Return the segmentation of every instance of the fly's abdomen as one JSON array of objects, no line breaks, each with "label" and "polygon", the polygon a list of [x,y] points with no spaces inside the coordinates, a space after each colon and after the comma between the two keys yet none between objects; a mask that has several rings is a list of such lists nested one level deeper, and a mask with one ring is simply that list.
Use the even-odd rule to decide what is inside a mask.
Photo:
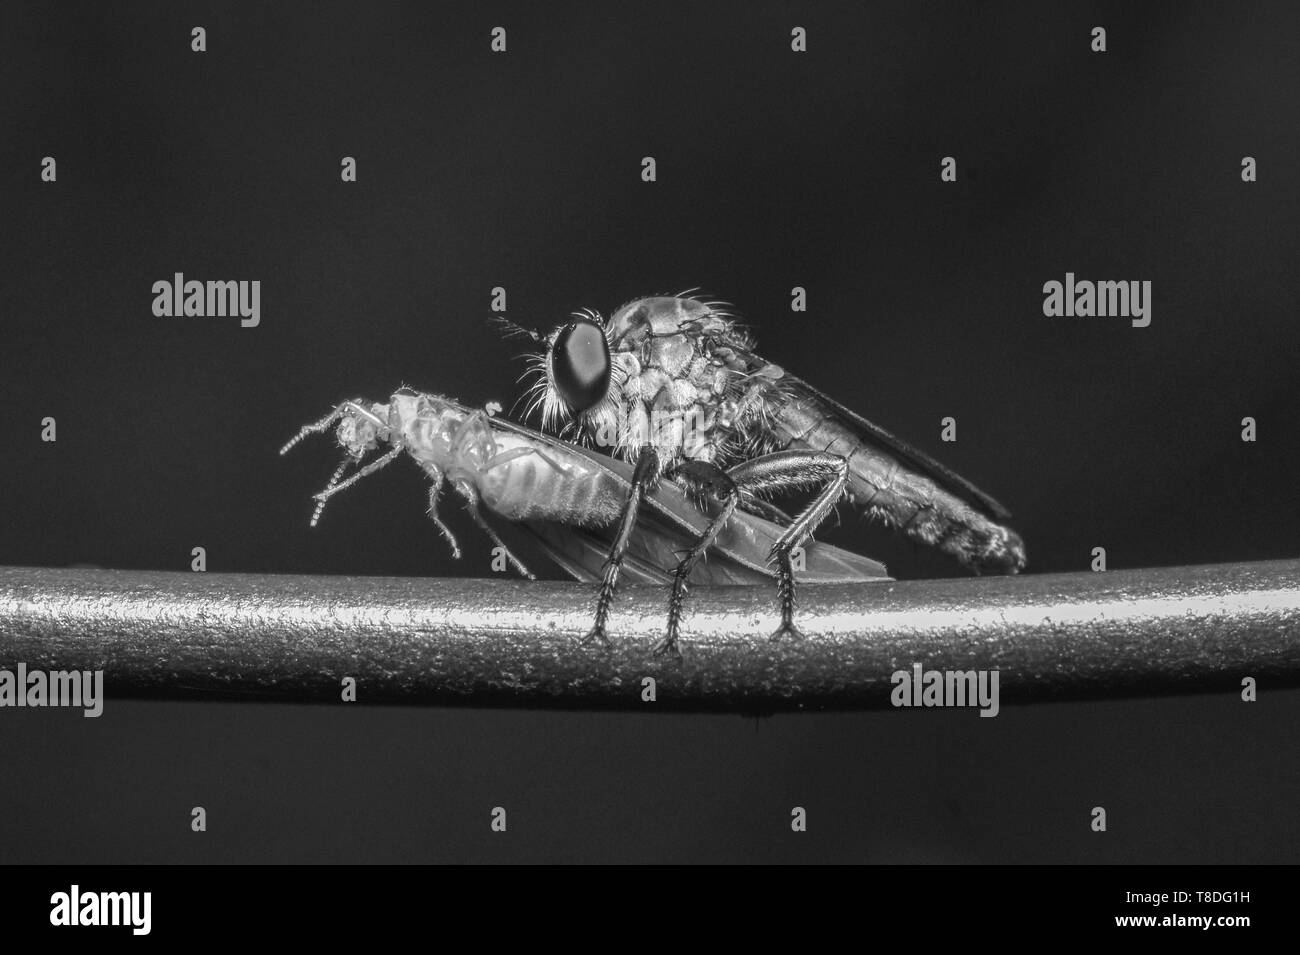
[{"label": "fly's abdomen", "polygon": [[947,551],[972,570],[982,573],[1017,573],[1025,564],[1024,543],[1016,532],[995,521],[924,474],[908,467],[889,451],[875,446],[846,426],[815,401],[800,397],[791,397],[775,406],[775,426],[789,441],[786,448],[804,448],[840,455],[849,461],[849,493],[854,503],[883,523],[896,527],[916,541]]},{"label": "fly's abdomen", "polygon": [[491,511],[503,518],[514,521],[543,520],[584,527],[602,527],[617,519],[622,505],[622,494],[617,480],[581,459],[566,459],[559,464],[566,469],[563,474],[537,454],[529,454],[490,469],[480,475],[479,490],[484,502]]}]

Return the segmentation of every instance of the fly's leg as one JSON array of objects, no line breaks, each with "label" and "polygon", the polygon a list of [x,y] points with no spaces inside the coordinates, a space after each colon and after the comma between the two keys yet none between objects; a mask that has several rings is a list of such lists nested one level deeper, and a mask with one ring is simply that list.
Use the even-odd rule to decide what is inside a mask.
[{"label": "fly's leg", "polygon": [[784,511],[769,502],[750,493],[741,490],[740,495],[740,505],[742,509],[762,517],[783,527],[788,526],[793,522],[793,518]]},{"label": "fly's leg", "polygon": [[658,654],[670,654],[681,660],[681,654],[677,645],[681,617],[687,592],[687,581],[694,566],[712,545],[740,502],[740,491],[731,477],[715,465],[700,461],[686,461],[672,472],[672,476],[685,482],[699,494],[711,497],[723,505],[718,514],[711,519],[705,530],[685,555],[676,569],[669,601],[666,639],[654,650]]},{"label": "fly's leg", "polygon": [[816,498],[798,515],[772,548],[769,559],[776,562],[781,616],[781,625],[772,635],[773,639],[802,636],[794,624],[795,590],[790,553],[809,539],[843,496],[847,485],[848,460],[840,455],[810,451],[782,451],[742,462],[726,472],[740,488],[751,493],[821,486]]},{"label": "fly's leg", "polygon": [[637,518],[640,505],[646,494],[652,491],[659,478],[659,457],[653,446],[648,444],[641,447],[627,500],[624,507],[617,533],[605,566],[598,599],[594,624],[582,643],[600,642],[607,649],[610,645],[606,630],[609,612],[620,571]]},{"label": "fly's leg", "polygon": [[501,548],[508,560],[520,574],[530,580],[536,580],[535,575],[517,558],[512,553],[493,528],[488,524],[481,511],[482,504],[480,495],[475,487],[467,481],[460,480],[456,482],[457,491],[466,499],[466,508],[477,525],[486,533],[496,546]]}]

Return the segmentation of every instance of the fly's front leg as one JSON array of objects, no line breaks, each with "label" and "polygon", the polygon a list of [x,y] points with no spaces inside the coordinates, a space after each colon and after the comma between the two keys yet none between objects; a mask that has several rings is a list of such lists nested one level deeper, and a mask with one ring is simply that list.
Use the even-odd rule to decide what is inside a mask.
[{"label": "fly's front leg", "polygon": [[726,472],[741,489],[753,493],[821,486],[816,498],[798,515],[772,548],[769,559],[776,562],[782,625],[772,634],[773,639],[802,636],[793,623],[795,601],[794,579],[790,553],[809,539],[844,495],[848,476],[848,460],[840,455],[809,451],[785,451],[770,454],[738,464]]},{"label": "fly's front leg", "polygon": [[653,446],[648,444],[641,447],[632,480],[630,491],[624,507],[617,533],[605,566],[597,603],[594,625],[583,640],[584,644],[595,641],[609,647],[606,626],[609,612],[620,571],[637,518],[640,505],[646,494],[652,491],[659,478],[659,457]]},{"label": "fly's front leg", "polygon": [[714,464],[700,461],[686,461],[672,472],[672,476],[682,480],[698,493],[713,498],[723,506],[685,555],[676,570],[670,596],[666,638],[654,652],[671,654],[680,659],[682,655],[677,645],[681,616],[687,592],[687,581],[694,566],[712,545],[740,502],[740,491],[733,479]]}]

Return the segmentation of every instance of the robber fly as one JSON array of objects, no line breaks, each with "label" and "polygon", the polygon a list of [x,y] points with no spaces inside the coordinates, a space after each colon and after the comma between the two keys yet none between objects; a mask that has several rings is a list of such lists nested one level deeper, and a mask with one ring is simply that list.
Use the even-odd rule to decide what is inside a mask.
[{"label": "robber fly", "polygon": [[[543,552],[579,580],[596,580],[590,568],[612,546],[609,532],[617,523],[633,484],[631,465],[558,440],[448,398],[401,389],[386,404],[359,399],[343,402],[320,420],[305,426],[280,450],[282,455],[305,438],[333,428],[345,455],[325,489],[318,493],[310,525],[316,526],[327,502],[335,495],[407,453],[432,480],[427,512],[459,559],[460,546],[438,512],[441,493],[447,485],[462,497],[471,516],[523,576],[534,578],[485,518],[485,512],[529,531]],[[667,483],[644,502],[640,525],[625,543],[630,578],[640,582],[665,583],[676,578],[669,572],[683,549],[701,542],[712,520],[677,487]],[[772,579],[766,556],[784,533],[784,528],[757,515],[744,512],[708,540],[707,548],[715,560],[695,563],[693,580],[700,583],[751,584]],[[889,580],[885,568],[878,562],[823,544],[807,547],[803,578],[812,582]],[[354,466],[358,471],[345,479],[343,475]],[[362,464],[375,451],[380,455]]]},{"label": "robber fly", "polygon": [[[752,341],[722,304],[684,295],[643,298],[621,306],[607,321],[594,311],[578,312],[546,337],[506,321],[507,325],[545,347],[530,362],[529,414],[540,409],[543,427],[582,443],[611,446],[615,455],[634,463],[633,482],[621,515],[621,528],[633,527],[641,501],[667,477],[720,503],[706,536],[742,502],[793,489],[817,489],[814,499],[791,523],[770,551],[778,582],[782,626],[772,636],[796,635],[791,552],[804,544],[843,497],[918,542],[946,551],[975,573],[1016,573],[1026,564],[1023,541],[1003,523],[1010,515],[998,502],[934,460],[754,352]],[[626,534],[618,534],[610,551],[598,599],[592,636],[602,639],[624,552]],[[666,644],[676,644],[681,609],[679,601],[671,606]],[[690,572],[690,554],[677,568],[677,582]]]}]

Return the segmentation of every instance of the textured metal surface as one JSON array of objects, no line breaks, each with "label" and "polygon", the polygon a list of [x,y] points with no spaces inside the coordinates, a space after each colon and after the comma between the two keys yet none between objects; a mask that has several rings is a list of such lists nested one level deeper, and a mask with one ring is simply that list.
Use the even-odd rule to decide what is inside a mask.
[{"label": "textured metal surface", "polygon": [[[927,669],[998,668],[1003,702],[1238,688],[1244,676],[1256,677],[1262,688],[1300,685],[1300,560],[1098,573],[801,587],[799,620],[804,641],[773,643],[766,637],[778,621],[772,588],[699,588],[692,595],[680,665],[649,652],[662,636],[666,595],[659,587],[623,588],[612,619],[613,651],[578,645],[591,620],[592,589],[587,585],[513,580],[348,578],[0,568],[0,668],[104,669],[107,694],[202,699],[221,697],[338,701],[343,676],[357,678],[360,700],[448,704],[766,711],[888,706],[892,672],[920,663]],[[641,702],[642,678],[657,680],[657,703]]]}]

